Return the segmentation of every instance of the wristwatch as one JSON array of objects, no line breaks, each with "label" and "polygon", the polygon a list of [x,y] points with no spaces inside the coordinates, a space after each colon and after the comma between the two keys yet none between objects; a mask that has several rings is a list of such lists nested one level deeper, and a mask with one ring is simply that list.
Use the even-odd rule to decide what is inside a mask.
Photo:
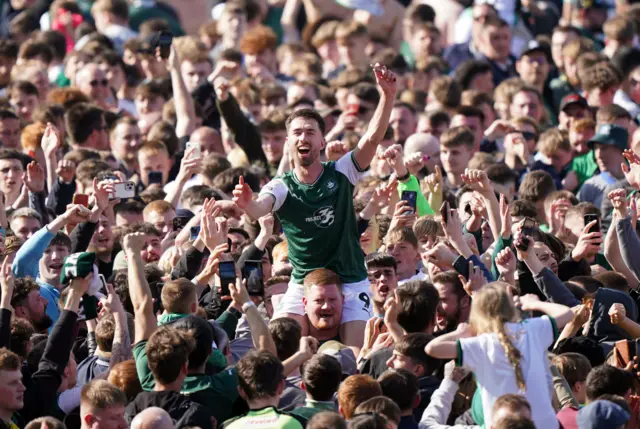
[{"label": "wristwatch", "polygon": [[253,301],[248,301],[242,305],[242,312],[245,313],[246,313],[249,308],[252,307],[256,307]]}]

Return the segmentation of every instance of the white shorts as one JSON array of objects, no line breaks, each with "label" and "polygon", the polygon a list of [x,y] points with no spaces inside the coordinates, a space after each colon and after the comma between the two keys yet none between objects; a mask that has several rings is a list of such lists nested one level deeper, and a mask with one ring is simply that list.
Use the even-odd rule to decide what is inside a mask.
[{"label": "white shorts", "polygon": [[[353,321],[366,321],[371,318],[372,310],[372,300],[370,290],[370,283],[368,278],[356,283],[347,283],[342,285],[344,300],[341,324]],[[304,315],[304,308],[302,299],[304,294],[304,290],[303,285],[297,284],[291,281],[285,294],[281,301],[274,317],[289,313],[289,314]]]}]

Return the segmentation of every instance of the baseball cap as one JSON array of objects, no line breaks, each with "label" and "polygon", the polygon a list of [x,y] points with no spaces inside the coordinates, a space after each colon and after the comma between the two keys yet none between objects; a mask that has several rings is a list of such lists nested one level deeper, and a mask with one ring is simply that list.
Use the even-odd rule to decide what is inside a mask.
[{"label": "baseball cap", "polygon": [[560,111],[565,111],[565,109],[572,105],[578,105],[584,108],[589,108],[588,104],[585,98],[578,94],[573,93],[567,95],[562,98],[560,105]]},{"label": "baseball cap", "polygon": [[336,0],[336,3],[346,8],[351,9],[356,9],[363,10],[369,13],[374,16],[380,16],[385,12],[381,4],[380,0]]},{"label": "baseball cap", "polygon": [[616,428],[626,424],[631,416],[619,405],[613,402],[605,400],[598,400],[584,407],[578,412],[576,420],[579,429],[603,429]]},{"label": "baseball cap", "polygon": [[521,52],[520,57],[521,58],[526,55],[530,54],[534,52],[542,52],[546,54],[547,48],[536,40],[532,38],[527,44],[523,51]]},{"label": "baseball cap", "polygon": [[628,133],[626,129],[620,126],[613,124],[604,124],[599,126],[594,137],[588,142],[589,147],[593,148],[594,143],[605,145],[611,145],[616,147],[622,151],[628,148]]},{"label": "baseball cap", "polygon": [[337,341],[333,340],[325,343],[319,347],[318,352],[335,358],[341,365],[343,375],[348,376],[354,375],[358,373],[356,357],[352,349]]}]

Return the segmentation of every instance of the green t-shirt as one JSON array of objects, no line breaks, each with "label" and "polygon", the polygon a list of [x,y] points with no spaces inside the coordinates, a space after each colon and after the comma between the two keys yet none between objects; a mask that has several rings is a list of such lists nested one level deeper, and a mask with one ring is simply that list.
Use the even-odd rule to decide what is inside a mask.
[{"label": "green t-shirt", "polygon": [[299,416],[309,421],[316,413],[323,411],[337,411],[334,401],[315,401],[310,399],[306,399],[305,406],[296,408],[290,412],[291,414]]},{"label": "green t-shirt", "polygon": [[585,154],[578,156],[573,158],[571,165],[571,170],[575,171],[578,177],[580,187],[586,180],[592,177],[597,173],[598,169],[593,150],[591,150]]},{"label": "green t-shirt", "polygon": [[225,421],[221,428],[228,429],[241,429],[250,428],[271,429],[302,429],[303,427],[301,423],[293,417],[288,415],[279,413],[274,407],[268,407],[263,409],[250,411],[244,416],[233,420]]},{"label": "green t-shirt", "polygon": [[[199,374],[187,376],[182,385],[182,394],[191,398],[202,405],[220,422],[227,420],[233,416],[233,405],[238,397],[238,383],[235,368],[231,367],[214,375]],[[137,374],[144,391],[154,391],[155,381],[149,367],[146,349],[147,341],[141,341],[133,346],[133,353],[136,364]]]},{"label": "green t-shirt", "polygon": [[299,182],[292,171],[274,179],[263,188],[260,195],[271,195],[274,199],[274,212],[278,215],[288,242],[289,259],[293,267],[293,280],[300,285],[307,273],[319,268],[324,268],[335,271],[345,283],[356,283],[367,278],[363,251],[360,246],[359,237],[353,202],[353,188],[364,172],[357,164],[352,152],[335,162],[326,162],[322,164],[324,170],[313,184],[304,184]]}]

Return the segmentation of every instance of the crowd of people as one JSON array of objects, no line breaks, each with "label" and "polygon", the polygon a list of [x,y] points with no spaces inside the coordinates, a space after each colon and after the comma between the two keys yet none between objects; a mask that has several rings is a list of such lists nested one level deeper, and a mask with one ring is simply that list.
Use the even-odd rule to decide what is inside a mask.
[{"label": "crowd of people", "polygon": [[615,0],[226,0],[203,12],[199,30],[189,34],[174,7],[160,0],[0,0],[0,429],[246,429],[556,429],[640,429],[640,256],[640,37],[640,4]]}]

